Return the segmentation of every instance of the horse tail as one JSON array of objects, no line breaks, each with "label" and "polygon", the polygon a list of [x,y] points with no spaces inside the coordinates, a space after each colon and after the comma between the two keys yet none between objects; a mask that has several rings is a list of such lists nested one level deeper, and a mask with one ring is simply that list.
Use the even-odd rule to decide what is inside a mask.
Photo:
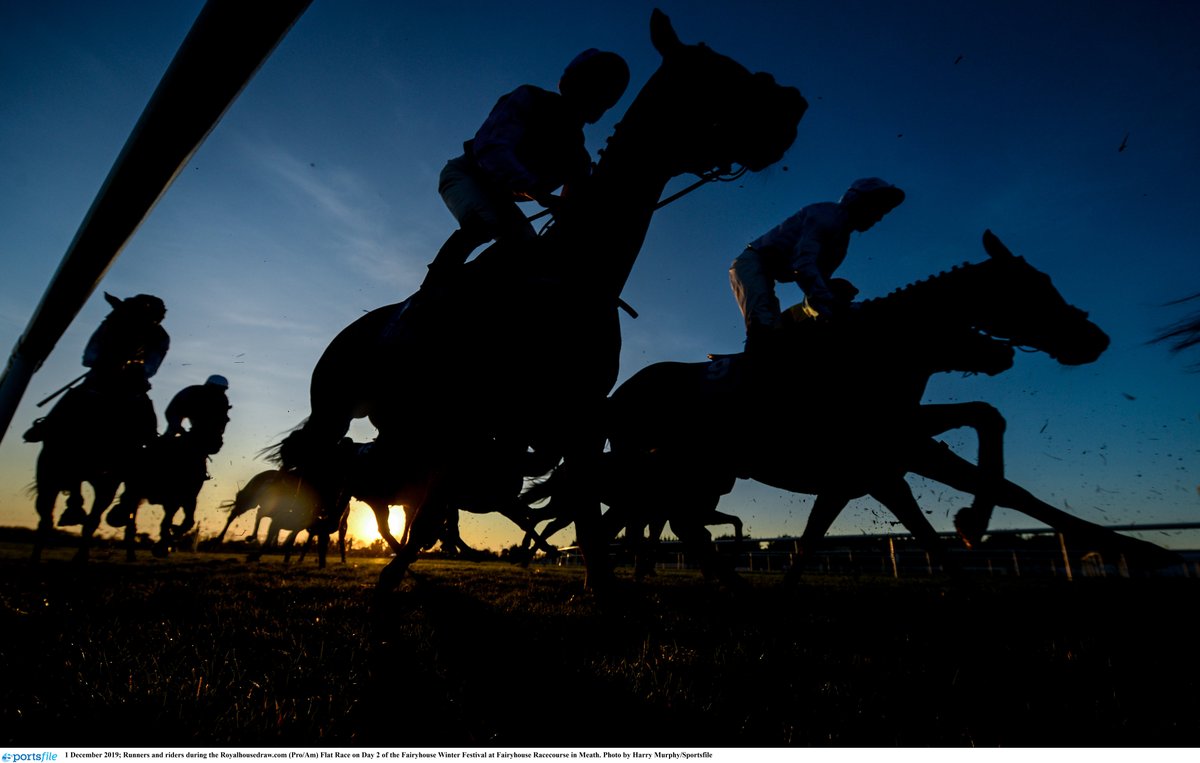
[{"label": "horse tail", "polygon": [[313,415],[308,418],[299,426],[286,435],[278,444],[265,450],[266,456],[284,470],[289,471],[317,469],[326,464],[350,429],[351,417],[333,416],[320,417]]}]

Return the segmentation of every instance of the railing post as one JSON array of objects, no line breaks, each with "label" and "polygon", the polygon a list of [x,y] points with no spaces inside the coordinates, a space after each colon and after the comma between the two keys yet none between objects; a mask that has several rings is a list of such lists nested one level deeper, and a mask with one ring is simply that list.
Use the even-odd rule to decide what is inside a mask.
[{"label": "railing post", "polygon": [[1066,576],[1069,582],[1073,580],[1072,570],[1064,536],[1061,532],[1057,534],[1059,542]]}]

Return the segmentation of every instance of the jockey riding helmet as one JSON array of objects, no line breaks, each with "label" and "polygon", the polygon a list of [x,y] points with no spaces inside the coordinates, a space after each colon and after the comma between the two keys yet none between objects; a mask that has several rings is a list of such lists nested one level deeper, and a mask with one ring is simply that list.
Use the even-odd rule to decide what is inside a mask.
[{"label": "jockey riding helmet", "polygon": [[629,82],[630,74],[628,66],[622,57],[615,53],[592,48],[582,52],[569,63],[561,76],[558,87],[560,93],[566,98],[579,104],[587,123],[593,123],[620,100]]}]

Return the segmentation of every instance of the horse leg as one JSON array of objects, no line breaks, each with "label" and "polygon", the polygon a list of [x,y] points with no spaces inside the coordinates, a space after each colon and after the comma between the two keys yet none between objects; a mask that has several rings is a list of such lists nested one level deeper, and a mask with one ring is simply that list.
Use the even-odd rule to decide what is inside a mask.
[{"label": "horse leg", "polygon": [[160,535],[159,539],[152,548],[152,553],[155,558],[166,558],[174,546],[173,528],[174,516],[178,508],[168,504],[163,504],[163,518],[160,524]]},{"label": "horse leg", "polygon": [[89,555],[92,538],[101,521],[104,512],[114,499],[119,483],[113,480],[98,480],[92,483],[94,495],[92,505],[81,528],[80,545],[74,560],[78,562],[85,562]]},{"label": "horse leg", "polygon": [[57,493],[50,490],[39,490],[35,502],[35,507],[39,518],[33,546],[31,560],[36,563],[40,561],[43,550],[51,543],[54,533],[54,519],[53,514],[57,498]]},{"label": "horse leg", "polygon": [[738,516],[717,511],[714,506],[707,524],[714,525],[721,525],[728,524],[733,528],[735,536],[735,549],[740,550],[744,542],[743,529],[743,522]]},{"label": "horse leg", "polygon": [[88,516],[84,508],[84,500],[80,484],[76,483],[70,490],[67,497],[64,511],[59,519],[58,526],[63,527],[85,525]]},{"label": "horse leg", "polygon": [[226,523],[215,539],[217,544],[221,544],[228,530],[239,514],[235,514],[235,509],[231,508]]},{"label": "horse leg", "polygon": [[38,457],[36,473],[37,490],[35,500],[35,510],[39,518],[32,551],[31,561],[35,563],[40,561],[43,550],[52,543],[54,536],[54,513],[59,493],[51,472],[51,460],[47,458],[44,447]]},{"label": "horse leg", "polygon": [[[393,560],[381,571],[376,590],[377,594],[397,588],[422,547],[436,540],[442,528],[445,514],[437,509],[447,507],[447,502],[442,496],[447,490],[437,478],[432,478],[417,491],[420,495],[413,495],[404,506],[405,514],[405,527],[402,544],[397,545]],[[377,520],[381,515],[377,506],[383,504],[385,511],[382,516],[386,525],[386,501],[376,499],[368,502],[376,512]],[[390,532],[385,540],[391,537]]]},{"label": "horse leg", "polygon": [[747,585],[746,581],[723,559],[718,555],[712,542],[712,536],[702,520],[692,517],[683,517],[671,515],[670,525],[674,533],[684,544],[687,549],[697,557],[705,580],[714,580],[730,586],[743,587]]},{"label": "horse leg", "polygon": [[626,537],[634,543],[634,573],[635,581],[641,583],[647,577],[652,577],[656,575],[656,566],[662,535],[667,524],[667,518],[662,515],[656,515],[651,521],[639,523],[636,527],[632,524],[626,526]]},{"label": "horse leg", "polygon": [[255,520],[250,538],[251,542],[262,545],[259,541],[259,537],[260,525],[264,519],[268,518],[262,510],[261,505],[256,512]]},{"label": "horse leg", "polygon": [[190,499],[185,499],[182,503],[181,507],[184,513],[184,517],[182,522],[175,531],[176,537],[181,537],[187,534],[195,525],[195,519],[196,501],[194,496]]},{"label": "horse leg", "polygon": [[[323,537],[319,533],[315,533],[310,529],[309,533],[306,538],[304,544],[301,545],[298,557],[298,565],[302,564],[310,546],[315,542],[318,544],[318,548]],[[323,565],[319,561],[319,567]]]},{"label": "horse leg", "polygon": [[536,524],[530,516],[528,507],[518,500],[514,505],[503,506],[496,511],[511,521],[524,531],[523,546],[526,542],[548,554],[558,551],[550,546],[536,530]]},{"label": "horse leg", "polygon": [[408,506],[404,506],[405,521],[400,542],[395,538],[391,531],[389,522],[390,510],[386,500],[376,499],[368,502],[376,518],[378,532],[381,537],[394,552],[398,553],[407,542],[415,515],[415,510]]},{"label": "horse leg", "polygon": [[953,523],[967,549],[978,545],[986,531],[996,502],[996,493],[1004,479],[1003,440],[1007,422],[995,407],[983,402],[968,403],[920,406],[919,421],[922,433],[932,437],[954,428],[967,427],[975,429],[978,437],[978,467],[981,473],[981,481],[971,506],[956,513]]},{"label": "horse leg", "polygon": [[948,566],[943,543],[913,495],[910,487],[901,474],[872,486],[869,494],[885,506],[904,526],[930,554],[933,559],[944,568]]},{"label": "horse leg", "polygon": [[594,448],[584,437],[582,442],[577,442],[564,458],[564,478],[561,484],[562,495],[556,497],[574,519],[585,568],[585,588],[600,592],[612,589],[615,583],[615,576],[609,560],[608,549],[610,537],[605,533],[600,497],[603,441],[596,443]]},{"label": "horse leg", "polygon": [[[125,504],[119,511],[124,518],[123,544],[125,548],[126,562],[133,562],[136,557],[135,553],[136,543],[136,518],[142,499],[134,497],[134,493],[127,488],[122,494],[118,505]],[[119,509],[115,508],[109,511],[109,516]]]},{"label": "horse leg", "polygon": [[804,529],[800,538],[791,564],[784,578],[784,583],[788,585],[797,583],[805,567],[821,544],[830,527],[849,502],[850,496],[826,492],[817,494]]},{"label": "horse leg", "polygon": [[290,563],[290,558],[299,530],[293,529],[288,531],[288,533],[281,545],[284,554],[283,561],[285,565]]},{"label": "horse leg", "polygon": [[346,538],[348,530],[349,503],[347,502],[340,515],[338,526],[338,544],[341,562],[342,564],[346,564],[347,560],[346,551]]},{"label": "horse leg", "polygon": [[[1099,552],[1126,556],[1127,561],[1136,561],[1152,568],[1157,568],[1178,563],[1177,555],[1154,544],[1118,533],[1062,511],[1040,500],[1023,488],[1005,479],[1001,482],[996,494],[996,505],[1023,513],[1070,537],[1091,545]],[[978,492],[986,479],[977,466],[959,456],[942,443],[931,439],[910,450],[909,471],[963,492]]]}]

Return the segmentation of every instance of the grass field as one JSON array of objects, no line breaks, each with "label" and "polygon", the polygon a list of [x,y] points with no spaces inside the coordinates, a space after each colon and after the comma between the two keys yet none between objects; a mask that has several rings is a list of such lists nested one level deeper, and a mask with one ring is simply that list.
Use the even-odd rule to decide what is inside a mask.
[{"label": "grass field", "polygon": [[9,545],[0,550],[0,732],[5,746],[59,746],[515,747],[1056,746],[1197,746],[1200,742],[1200,655],[1192,615],[1200,585],[1195,579],[896,579],[811,576],[794,589],[782,588],[779,575],[752,575],[746,592],[712,588],[692,572],[663,573],[644,586],[629,584],[603,601],[584,591],[579,569],[524,569],[502,563],[419,561],[401,590],[376,600],[372,589],[383,561],[363,560],[326,569],[200,552],[126,563],[117,551],[102,551],[83,569],[58,552],[36,568],[23,559],[28,547]]}]

